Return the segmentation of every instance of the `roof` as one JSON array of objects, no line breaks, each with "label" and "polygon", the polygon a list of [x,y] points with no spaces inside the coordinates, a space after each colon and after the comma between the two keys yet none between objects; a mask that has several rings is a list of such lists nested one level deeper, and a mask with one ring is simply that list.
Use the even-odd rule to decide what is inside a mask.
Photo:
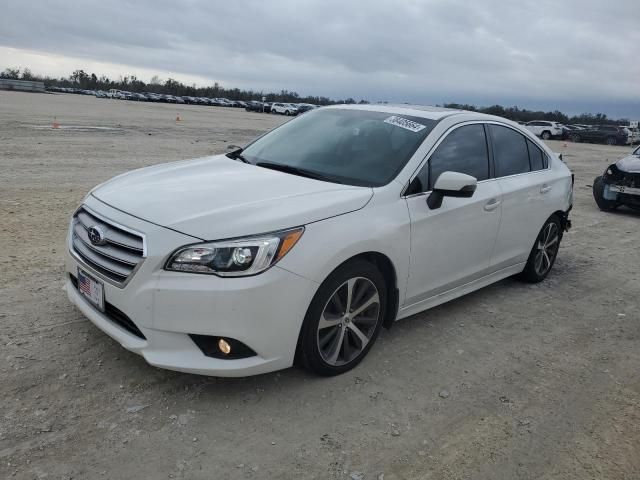
[{"label": "roof", "polygon": [[438,120],[451,115],[463,113],[472,113],[462,110],[450,109],[446,108],[431,106],[404,104],[337,104],[326,108],[352,109],[357,110],[383,112],[393,114],[402,114],[434,120]]}]

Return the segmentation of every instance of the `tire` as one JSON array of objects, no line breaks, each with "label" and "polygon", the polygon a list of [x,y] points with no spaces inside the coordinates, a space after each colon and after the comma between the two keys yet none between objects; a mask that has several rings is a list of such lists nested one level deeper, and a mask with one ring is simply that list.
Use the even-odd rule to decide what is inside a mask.
[{"label": "tire", "polygon": [[[382,325],[386,309],[387,295],[386,283],[380,271],[372,264],[363,260],[355,260],[345,264],[337,269],[321,284],[308,309],[300,335],[300,356],[306,369],[322,376],[332,376],[344,373],[359,364],[374,344]],[[350,304],[356,311],[361,308],[365,308],[351,318],[348,314]],[[349,290],[353,304],[348,300]]]},{"label": "tire", "polygon": [[518,277],[522,280],[531,283],[538,283],[545,279],[552,268],[554,264],[562,237],[562,226],[560,220],[555,213],[545,223],[537,236],[523,271]]},{"label": "tire", "polygon": [[614,137],[607,137],[606,142],[607,145],[617,145],[617,139]]},{"label": "tire", "polygon": [[615,200],[609,200],[604,198],[604,184],[602,176],[597,176],[594,180],[592,189],[594,198],[600,210],[605,211],[611,211],[616,209],[619,205]]},{"label": "tire", "polygon": [[285,114],[286,116],[290,116],[290,112],[289,110],[285,110]]},{"label": "tire", "polygon": [[574,134],[571,136],[571,140],[576,143],[580,143],[581,141],[581,136],[578,134]]},{"label": "tire", "polygon": [[551,138],[552,137],[550,132],[548,131],[543,131],[541,135],[541,138],[545,140],[550,140]]}]

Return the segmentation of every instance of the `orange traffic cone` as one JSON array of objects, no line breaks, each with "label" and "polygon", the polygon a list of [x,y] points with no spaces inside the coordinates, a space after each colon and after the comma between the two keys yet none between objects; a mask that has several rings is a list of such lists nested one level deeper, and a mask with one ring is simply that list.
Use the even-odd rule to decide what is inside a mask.
[{"label": "orange traffic cone", "polygon": [[54,120],[52,126],[53,129],[57,129],[60,128],[60,124],[57,121],[57,117],[54,117]]},{"label": "orange traffic cone", "polygon": [[180,119],[179,113],[176,117],[176,122],[180,122],[181,121],[181,117]]}]

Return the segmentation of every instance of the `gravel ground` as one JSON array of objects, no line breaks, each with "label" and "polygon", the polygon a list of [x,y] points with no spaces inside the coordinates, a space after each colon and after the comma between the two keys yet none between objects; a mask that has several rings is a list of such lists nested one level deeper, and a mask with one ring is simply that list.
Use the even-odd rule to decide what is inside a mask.
[{"label": "gravel ground", "polygon": [[[615,214],[599,212],[591,196],[591,181],[612,160],[626,153],[629,148],[551,142],[576,174],[574,228],[565,236],[555,268],[546,282],[532,286],[509,279],[399,323],[381,334],[374,349],[358,368],[337,378],[316,378],[297,368],[247,379],[221,379],[188,375],[155,369],[92,326],[67,300],[62,290],[64,238],[70,214],[92,186],[126,170],[156,163],[218,153],[286,120],[282,117],[222,108],[111,101],[72,95],[46,95],[0,92],[0,287],[1,357],[0,478],[149,479],[171,478],[466,479],[639,479],[640,467],[639,230],[640,214],[625,209]],[[50,129],[55,115],[62,128]]]}]

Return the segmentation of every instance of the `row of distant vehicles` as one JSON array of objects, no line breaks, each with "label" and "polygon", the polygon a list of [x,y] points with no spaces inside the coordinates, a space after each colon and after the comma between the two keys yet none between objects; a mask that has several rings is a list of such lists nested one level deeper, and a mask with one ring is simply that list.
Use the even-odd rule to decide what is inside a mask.
[{"label": "row of distant vehicles", "polygon": [[64,93],[72,93],[88,95],[93,95],[98,98],[105,98],[134,101],[157,102],[184,104],[202,105],[243,108],[249,111],[279,114],[290,116],[294,116],[319,107],[317,105],[305,103],[264,102],[255,100],[245,101],[222,98],[195,97],[193,96],[181,96],[148,92],[139,93],[126,91],[117,89],[112,89],[108,91],[98,90],[86,90],[73,88],[53,87],[49,90]]},{"label": "row of distant vehicles", "polygon": [[585,125],[581,124],[565,125],[558,122],[537,120],[523,124],[526,128],[539,137],[545,140],[553,139],[570,140],[577,143],[581,142],[600,143],[611,145],[631,145],[640,143],[640,132],[637,125],[620,126],[618,125]]}]

